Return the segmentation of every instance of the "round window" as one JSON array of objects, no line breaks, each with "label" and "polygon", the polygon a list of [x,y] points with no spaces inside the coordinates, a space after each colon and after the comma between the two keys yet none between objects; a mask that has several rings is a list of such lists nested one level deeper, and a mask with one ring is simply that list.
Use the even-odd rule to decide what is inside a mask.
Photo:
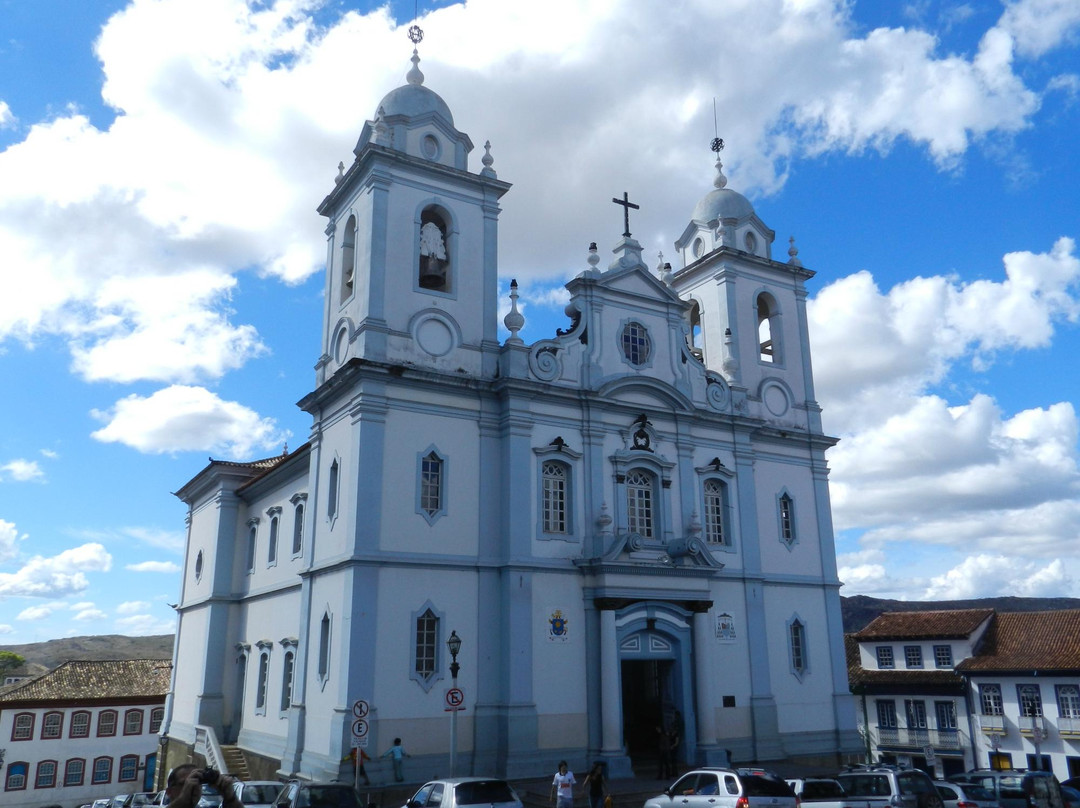
[{"label": "round window", "polygon": [[704,251],[704,241],[699,237],[694,240],[692,247],[692,253],[695,258],[701,257]]},{"label": "round window", "polygon": [[754,253],[756,254],[757,242],[755,235],[751,232],[747,232],[744,241],[747,252]]},{"label": "round window", "polygon": [[437,138],[429,134],[422,139],[422,155],[428,159],[434,160],[438,158],[440,153],[440,147]]}]

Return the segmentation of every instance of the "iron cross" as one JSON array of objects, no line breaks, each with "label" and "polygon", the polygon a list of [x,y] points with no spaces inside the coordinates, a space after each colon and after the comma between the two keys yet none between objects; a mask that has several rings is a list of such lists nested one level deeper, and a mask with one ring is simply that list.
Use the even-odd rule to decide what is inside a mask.
[{"label": "iron cross", "polygon": [[629,202],[628,197],[628,193],[624,191],[624,199],[612,198],[613,203],[620,205],[624,207],[624,231],[623,235],[626,239],[631,237],[629,226],[629,209],[640,209],[639,205]]}]

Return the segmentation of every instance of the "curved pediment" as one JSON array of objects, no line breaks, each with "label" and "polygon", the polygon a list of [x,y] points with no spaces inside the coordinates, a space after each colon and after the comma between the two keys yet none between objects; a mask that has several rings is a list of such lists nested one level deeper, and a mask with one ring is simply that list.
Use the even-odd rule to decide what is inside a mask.
[{"label": "curved pediment", "polygon": [[598,391],[603,396],[617,399],[621,402],[635,404],[647,408],[658,408],[690,411],[694,409],[693,402],[687,397],[670,385],[660,381],[638,375],[620,377],[608,382],[601,386]]}]

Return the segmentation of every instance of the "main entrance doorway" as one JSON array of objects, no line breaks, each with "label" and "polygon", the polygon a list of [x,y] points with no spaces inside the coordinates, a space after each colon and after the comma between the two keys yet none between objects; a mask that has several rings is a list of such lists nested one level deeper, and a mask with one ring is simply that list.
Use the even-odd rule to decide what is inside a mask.
[{"label": "main entrance doorway", "polygon": [[671,727],[675,714],[674,690],[672,680],[674,660],[624,660],[621,664],[622,694],[622,710],[624,725],[624,742],[635,769],[657,764],[659,744],[658,734],[661,728]]}]

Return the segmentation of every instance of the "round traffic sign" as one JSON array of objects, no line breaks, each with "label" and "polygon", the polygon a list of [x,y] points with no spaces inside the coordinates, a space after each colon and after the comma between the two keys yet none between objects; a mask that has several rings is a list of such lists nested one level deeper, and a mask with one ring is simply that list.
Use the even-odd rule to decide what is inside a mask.
[{"label": "round traffic sign", "polygon": [[354,702],[352,709],[354,715],[358,718],[366,718],[369,712],[369,705],[367,701],[362,699],[359,699]]},{"label": "round traffic sign", "polygon": [[358,738],[365,737],[369,730],[369,725],[366,719],[360,718],[352,722],[352,735]]}]

